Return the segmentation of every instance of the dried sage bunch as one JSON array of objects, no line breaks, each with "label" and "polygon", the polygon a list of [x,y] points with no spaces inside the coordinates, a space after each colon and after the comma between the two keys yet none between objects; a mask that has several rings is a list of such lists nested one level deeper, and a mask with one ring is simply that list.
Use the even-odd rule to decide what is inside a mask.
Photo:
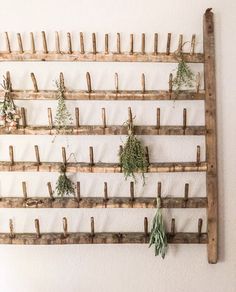
[{"label": "dried sage bunch", "polygon": [[154,245],[155,251],[155,256],[162,255],[160,256],[164,259],[165,256],[167,251],[167,246],[168,246],[167,242],[167,238],[166,234],[165,227],[161,210],[160,205],[160,199],[158,196],[157,201],[157,208],[156,213],[154,217],[152,227],[150,237],[149,246],[150,248],[153,244]]},{"label": "dried sage bunch", "polygon": [[120,162],[125,178],[132,177],[136,182],[135,173],[136,172],[142,172],[143,184],[145,184],[145,173],[147,170],[149,163],[146,155],[145,150],[141,142],[134,134],[134,130],[132,114],[130,107],[129,109],[129,120],[124,124],[127,126],[128,130],[128,136],[126,142],[125,142],[123,147],[121,148],[119,152]]},{"label": "dried sage bunch", "polygon": [[65,98],[65,93],[64,78],[62,73],[60,73],[60,77],[58,81],[57,79],[55,82],[57,89],[57,98],[58,102],[57,107],[56,114],[55,118],[54,123],[57,129],[57,131],[61,133],[65,132],[68,127],[68,125],[71,125],[72,123],[72,119],[71,115],[68,110],[66,105]]},{"label": "dried sage bunch", "polygon": [[10,131],[18,127],[19,123],[20,116],[16,107],[10,93],[12,89],[11,81],[10,80],[10,75],[8,71],[6,75],[7,76],[3,76],[3,82],[1,85],[4,90],[5,94],[4,95],[4,99],[0,104],[0,125],[3,126],[8,127]]},{"label": "dried sage bunch", "polygon": [[66,167],[64,163],[61,167],[60,174],[57,181],[56,186],[56,191],[57,195],[61,197],[73,195],[74,197],[75,193],[75,186],[74,184],[66,174]]},{"label": "dried sage bunch", "polygon": [[175,53],[175,55],[178,61],[177,69],[176,70],[176,74],[174,78],[173,79],[173,88],[177,95],[179,92],[179,91],[183,89],[183,87],[193,87],[194,75],[194,74],[191,69],[186,62],[184,58],[184,55],[182,50],[183,46],[187,43],[182,44],[180,47]]}]

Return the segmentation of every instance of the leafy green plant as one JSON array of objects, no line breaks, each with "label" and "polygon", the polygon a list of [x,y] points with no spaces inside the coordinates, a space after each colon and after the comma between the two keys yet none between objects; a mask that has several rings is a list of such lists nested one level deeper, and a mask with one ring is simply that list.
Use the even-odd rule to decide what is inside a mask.
[{"label": "leafy green plant", "polygon": [[160,207],[160,198],[157,198],[157,208],[156,213],[153,219],[153,222],[151,231],[150,236],[149,246],[150,248],[153,244],[154,245],[155,251],[155,256],[161,255],[161,256],[164,260],[167,250],[167,246],[168,246],[167,242],[167,238],[166,234],[165,227],[162,214]]},{"label": "leafy green plant", "polygon": [[135,172],[142,172],[143,184],[145,184],[145,173],[147,170],[149,163],[146,155],[145,150],[141,142],[134,134],[134,129],[132,115],[130,110],[130,118],[125,124],[125,125],[128,129],[128,136],[126,141],[123,146],[120,150],[119,154],[121,167],[124,174],[126,180],[129,177],[135,178],[133,179],[136,180],[135,176]]},{"label": "leafy green plant", "polygon": [[57,107],[56,114],[55,118],[54,123],[59,133],[60,132],[65,132],[68,127],[68,125],[72,124],[72,119],[71,115],[68,110],[66,105],[65,98],[65,90],[63,74],[61,72],[59,80],[56,80],[55,82],[57,89],[57,98],[58,102]]},{"label": "leafy green plant", "polygon": [[182,51],[182,45],[181,49],[177,50],[175,54],[176,57],[178,61],[178,65],[176,70],[176,74],[174,78],[173,79],[173,87],[174,91],[178,94],[181,89],[183,89],[183,87],[193,87],[194,75],[194,74],[191,69],[185,61],[183,52]]},{"label": "leafy green plant", "polygon": [[71,195],[75,195],[75,186],[74,184],[66,174],[66,168],[64,164],[63,165],[61,168],[60,174],[57,181],[56,186],[56,191],[57,195],[62,197]]},{"label": "leafy green plant", "polygon": [[0,125],[2,126],[9,127],[9,130],[13,129],[17,127],[19,123],[20,116],[12,98],[10,93],[11,91],[11,86],[10,77],[7,73],[7,77],[3,76],[3,82],[1,85],[5,92],[4,99],[0,104]]}]

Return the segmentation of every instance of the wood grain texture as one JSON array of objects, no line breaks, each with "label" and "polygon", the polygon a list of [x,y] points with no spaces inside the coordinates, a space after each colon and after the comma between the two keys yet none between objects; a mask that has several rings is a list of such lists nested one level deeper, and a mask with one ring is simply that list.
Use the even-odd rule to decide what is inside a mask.
[{"label": "wood grain texture", "polygon": [[206,136],[206,158],[209,164],[209,166],[206,177],[208,204],[207,214],[208,216],[208,236],[209,240],[208,245],[208,259],[209,263],[216,263],[218,258],[218,187],[217,164],[217,147],[216,124],[216,92],[215,69],[215,50],[214,29],[213,14],[210,9],[207,9],[204,16],[203,32],[205,61],[204,70],[206,96],[205,107],[205,114],[206,126],[209,131]]}]

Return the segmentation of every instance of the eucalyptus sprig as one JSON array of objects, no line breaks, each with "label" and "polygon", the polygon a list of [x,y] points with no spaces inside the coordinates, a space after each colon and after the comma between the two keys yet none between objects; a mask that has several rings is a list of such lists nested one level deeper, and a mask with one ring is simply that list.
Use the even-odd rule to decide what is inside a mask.
[{"label": "eucalyptus sprig", "polygon": [[1,85],[4,90],[5,94],[4,95],[4,99],[0,104],[0,125],[2,126],[9,127],[9,130],[13,129],[17,127],[19,123],[20,116],[12,98],[10,93],[12,89],[9,72],[7,72],[7,76],[3,76],[3,82]]},{"label": "eucalyptus sprig", "polygon": [[128,136],[126,142],[125,142],[123,147],[121,148],[119,152],[120,162],[125,178],[132,177],[136,182],[135,172],[141,172],[143,181],[143,184],[145,184],[145,173],[147,170],[149,164],[145,150],[140,140],[135,136],[134,131],[133,120],[131,110],[129,107],[129,119],[125,124],[125,125],[128,129]]},{"label": "eucalyptus sprig", "polygon": [[174,78],[173,79],[173,88],[176,94],[178,94],[183,87],[193,87],[194,75],[194,74],[191,69],[186,62],[184,58],[184,55],[182,50],[183,46],[187,43],[184,43],[175,53],[175,55],[178,61],[177,69],[176,70],[176,74]]},{"label": "eucalyptus sprig", "polygon": [[71,115],[68,110],[66,105],[65,98],[65,92],[66,88],[65,88],[63,75],[64,74],[60,73],[60,77],[58,81],[57,79],[55,82],[57,89],[57,98],[58,102],[57,107],[56,114],[55,118],[54,123],[56,127],[58,132],[65,132],[70,124],[72,124],[72,119]]},{"label": "eucalyptus sprig", "polygon": [[153,222],[150,237],[149,246],[150,248],[153,244],[154,245],[155,251],[155,256],[161,255],[161,256],[164,260],[167,250],[167,245],[168,247],[166,232],[162,214],[160,206],[160,198],[157,198],[157,208],[156,213],[153,219]]},{"label": "eucalyptus sprig", "polygon": [[75,193],[75,186],[74,184],[66,174],[66,167],[64,163],[61,167],[60,172],[60,174],[57,181],[56,186],[56,191],[57,195],[61,197],[73,195],[74,197]]}]

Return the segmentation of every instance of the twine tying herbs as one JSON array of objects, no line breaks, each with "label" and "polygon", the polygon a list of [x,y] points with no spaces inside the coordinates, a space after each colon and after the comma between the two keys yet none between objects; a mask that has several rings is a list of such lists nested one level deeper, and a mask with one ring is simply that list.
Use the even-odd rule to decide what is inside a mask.
[{"label": "twine tying herbs", "polygon": [[161,209],[161,200],[158,196],[157,199],[157,208],[156,213],[153,219],[152,227],[150,235],[149,247],[152,247],[150,246],[154,245],[155,251],[155,256],[162,255],[160,256],[164,259],[167,252],[167,245],[168,247],[167,239],[163,217]]}]

